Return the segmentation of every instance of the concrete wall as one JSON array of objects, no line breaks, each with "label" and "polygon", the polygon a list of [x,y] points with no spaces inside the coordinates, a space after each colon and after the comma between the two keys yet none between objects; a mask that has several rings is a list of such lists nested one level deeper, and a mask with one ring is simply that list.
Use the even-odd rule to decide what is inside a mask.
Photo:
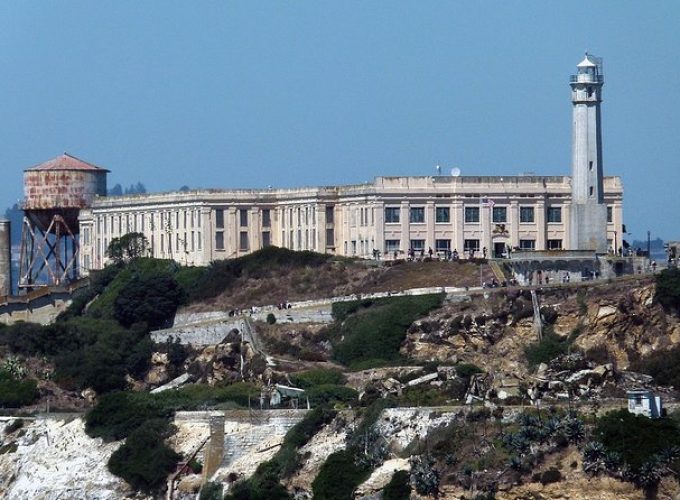
[{"label": "concrete wall", "polygon": [[11,264],[11,229],[9,220],[1,219],[0,222],[0,297],[11,295],[11,285],[12,281]]}]

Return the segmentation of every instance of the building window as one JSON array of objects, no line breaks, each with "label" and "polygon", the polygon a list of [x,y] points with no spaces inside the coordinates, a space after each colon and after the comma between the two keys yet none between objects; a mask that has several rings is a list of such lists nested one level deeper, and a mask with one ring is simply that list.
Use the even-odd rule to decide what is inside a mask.
[{"label": "building window", "polygon": [[268,231],[263,231],[262,234],[262,246],[263,248],[269,246],[271,246],[271,241],[270,232]]},{"label": "building window", "polygon": [[477,252],[480,250],[480,240],[478,239],[465,239],[464,242],[464,250],[467,254],[468,253],[472,251]]},{"label": "building window", "polygon": [[479,207],[465,207],[465,223],[479,223],[480,219],[480,211]]},{"label": "building window", "polygon": [[247,227],[248,225],[248,213],[247,209],[239,209],[239,215],[240,227]]},{"label": "building window", "polygon": [[400,207],[385,207],[385,223],[400,223]]},{"label": "building window", "polygon": [[334,206],[326,206],[325,209],[326,219],[326,223],[329,224],[334,223]]},{"label": "building window", "polygon": [[594,190],[593,186],[590,186],[589,191],[589,195],[592,197],[594,194]]},{"label": "building window", "polygon": [[224,210],[220,209],[216,209],[215,214],[215,224],[216,228],[224,228]]},{"label": "building window", "polygon": [[562,248],[562,240],[560,239],[548,239],[547,242],[547,249],[550,250],[561,250]]},{"label": "building window", "polygon": [[224,232],[220,231],[219,231],[215,233],[215,246],[216,250],[224,250]]},{"label": "building window", "polygon": [[613,207],[611,206],[607,206],[607,223],[612,223],[613,221]]},{"label": "building window", "polygon": [[435,248],[437,252],[442,252],[447,253],[450,251],[451,247],[451,240],[447,239],[436,239],[435,242]]},{"label": "building window", "polygon": [[247,251],[249,247],[248,236],[248,232],[246,231],[241,231],[239,234],[239,250],[242,251]]},{"label": "building window", "polygon": [[202,245],[201,232],[197,232],[197,248],[200,252],[202,249]]},{"label": "building window", "polygon": [[265,227],[270,227],[271,225],[271,214],[270,209],[263,209],[262,212],[262,226]]},{"label": "building window", "polygon": [[414,240],[410,240],[410,247],[413,251],[417,252],[424,251],[425,247],[425,240],[421,239],[412,239]]},{"label": "building window", "polygon": [[547,222],[552,223],[562,223],[562,207],[548,207],[547,212]]},{"label": "building window", "polygon": [[507,219],[507,207],[498,207],[494,206],[492,209],[492,223],[506,223]]},{"label": "building window", "polygon": [[593,161],[589,161],[589,170],[592,171],[593,167]]},{"label": "building window", "polygon": [[523,223],[533,223],[534,221],[534,207],[520,207],[520,222]]},{"label": "building window", "polygon": [[448,207],[436,207],[436,222],[439,223],[449,223],[450,221],[450,208]]},{"label": "building window", "polygon": [[520,250],[528,250],[532,251],[535,250],[535,240],[531,239],[526,239],[522,240],[522,238],[519,243]]},{"label": "building window", "polygon": [[332,228],[327,228],[326,231],[326,247],[329,247],[334,248],[334,229]]},{"label": "building window", "polygon": [[385,253],[392,253],[400,250],[400,240],[395,240],[391,239],[393,240],[385,240]]},{"label": "building window", "polygon": [[425,214],[424,207],[411,207],[409,214],[409,223],[425,223]]},{"label": "building window", "polygon": [[352,240],[351,243],[352,256],[357,254],[357,244],[356,240]]}]

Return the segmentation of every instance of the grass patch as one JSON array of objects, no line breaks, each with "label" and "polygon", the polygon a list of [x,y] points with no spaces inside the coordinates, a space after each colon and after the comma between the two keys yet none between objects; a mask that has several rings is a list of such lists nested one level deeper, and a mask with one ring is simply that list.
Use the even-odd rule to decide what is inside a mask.
[{"label": "grass patch", "polygon": [[553,332],[552,328],[546,327],[544,330],[542,341],[527,345],[524,349],[524,354],[529,365],[532,369],[542,363],[547,363],[561,355],[568,354],[577,334],[563,337],[558,335]]},{"label": "grass patch", "polygon": [[331,384],[338,385],[342,385],[346,383],[346,378],[340,370],[319,368],[295,373],[290,375],[291,383],[296,387],[304,389],[308,389],[315,386]]},{"label": "grass patch", "polygon": [[336,321],[334,336],[337,340],[334,345],[334,358],[352,369],[372,367],[382,364],[392,364],[404,361],[398,350],[405,337],[407,329],[415,320],[441,305],[444,295],[439,293],[429,295],[397,297],[333,304],[333,314]]}]

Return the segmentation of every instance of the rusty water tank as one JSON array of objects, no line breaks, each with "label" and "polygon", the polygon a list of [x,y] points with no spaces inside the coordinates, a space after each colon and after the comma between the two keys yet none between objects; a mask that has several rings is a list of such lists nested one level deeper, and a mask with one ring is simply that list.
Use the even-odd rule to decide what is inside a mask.
[{"label": "rusty water tank", "polygon": [[0,219],[0,296],[6,296],[11,295],[12,286],[11,265],[11,227],[10,220]]},{"label": "rusty water tank", "polygon": [[46,231],[55,214],[61,215],[71,230],[77,233],[78,227],[78,216],[80,209],[89,207],[96,196],[106,196],[106,176],[109,171],[84,161],[66,153],[58,157],[24,171],[24,194],[23,209],[34,224],[38,225],[41,230]]}]

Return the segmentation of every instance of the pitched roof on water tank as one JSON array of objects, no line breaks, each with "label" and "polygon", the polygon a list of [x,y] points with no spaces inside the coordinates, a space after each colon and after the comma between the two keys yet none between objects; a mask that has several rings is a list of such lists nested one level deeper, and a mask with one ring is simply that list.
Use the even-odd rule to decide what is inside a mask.
[{"label": "pitched roof on water tank", "polygon": [[87,162],[67,153],[63,153],[62,155],[30,168],[26,169],[25,171],[41,170],[62,171],[64,170],[71,171],[75,170],[80,171],[91,171],[110,172],[110,171]]}]

